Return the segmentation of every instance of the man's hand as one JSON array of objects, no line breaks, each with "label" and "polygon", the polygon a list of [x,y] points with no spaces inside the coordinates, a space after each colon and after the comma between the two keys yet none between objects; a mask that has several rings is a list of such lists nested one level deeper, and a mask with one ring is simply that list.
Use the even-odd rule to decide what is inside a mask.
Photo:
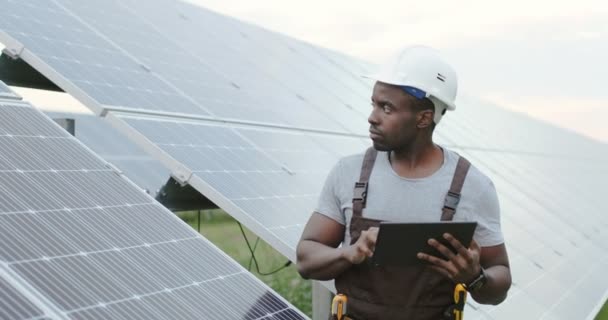
[{"label": "man's hand", "polygon": [[372,227],[367,230],[362,231],[360,236],[355,243],[344,249],[344,256],[350,263],[355,264],[359,264],[363,262],[367,257],[372,257],[375,247],[379,229],[378,227]]},{"label": "man's hand", "polygon": [[481,248],[473,239],[468,249],[449,233],[445,233],[443,236],[452,246],[457,252],[456,254],[438,241],[434,239],[429,239],[428,244],[438,250],[445,258],[444,259],[423,253],[418,253],[418,258],[429,262],[433,265],[431,267],[456,283],[463,283],[467,284],[474,280],[481,272],[480,258],[481,254]]}]

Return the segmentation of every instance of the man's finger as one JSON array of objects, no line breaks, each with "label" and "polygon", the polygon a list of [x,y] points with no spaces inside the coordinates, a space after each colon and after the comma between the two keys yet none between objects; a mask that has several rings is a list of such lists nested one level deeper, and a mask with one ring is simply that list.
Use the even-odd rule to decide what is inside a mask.
[{"label": "man's finger", "polygon": [[441,266],[443,266],[448,262],[444,260],[434,256],[424,253],[419,252],[417,255],[418,258],[422,260],[426,261],[434,265]]},{"label": "man's finger", "polygon": [[375,248],[376,240],[371,234],[367,234],[367,235],[364,240],[364,244],[369,248],[373,250]]},{"label": "man's finger", "polygon": [[[473,262],[473,259],[468,249],[457,239],[450,234],[446,232],[443,236],[458,253],[458,255],[464,259],[469,264]],[[464,265],[459,261],[458,264],[462,266]]]},{"label": "man's finger", "polygon": [[446,232],[443,236],[450,244],[459,254],[463,254],[468,252],[468,250],[460,241],[450,234]]},{"label": "man's finger", "polygon": [[425,253],[420,252],[416,255],[419,259],[424,260],[432,264],[433,265],[440,267],[450,273],[452,276],[458,273],[458,271],[453,263],[450,261],[439,258]]},{"label": "man's finger", "polygon": [[432,266],[428,266],[437,272],[450,279],[453,280],[453,278],[451,274],[446,270],[440,267],[433,265]]},{"label": "man's finger", "polygon": [[455,258],[455,254],[449,249],[438,241],[434,239],[428,239],[428,244],[433,247],[442,254],[445,258],[449,260],[453,260]]}]

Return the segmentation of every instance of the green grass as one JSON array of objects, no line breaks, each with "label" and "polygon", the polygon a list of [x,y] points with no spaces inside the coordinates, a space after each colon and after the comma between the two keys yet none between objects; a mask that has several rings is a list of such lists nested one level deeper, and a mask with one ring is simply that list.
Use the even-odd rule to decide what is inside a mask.
[{"label": "green grass", "polygon": [[608,320],[608,302],[606,302],[595,319],[596,320]]},{"label": "green grass", "polygon": [[[219,210],[213,210],[204,213],[200,223],[202,236],[203,235],[248,270],[250,264],[251,254],[236,221],[226,214]],[[250,271],[265,283],[303,312],[312,317],[312,306],[311,281],[302,279],[293,264],[274,274],[265,276],[256,272],[255,267],[252,263]],[[255,251],[255,255],[262,273],[268,273],[284,265],[288,260],[261,239],[260,239]],[[196,230],[198,223],[198,216],[196,212],[179,213],[179,216]],[[253,247],[257,237],[252,232],[244,228],[247,237]]]}]

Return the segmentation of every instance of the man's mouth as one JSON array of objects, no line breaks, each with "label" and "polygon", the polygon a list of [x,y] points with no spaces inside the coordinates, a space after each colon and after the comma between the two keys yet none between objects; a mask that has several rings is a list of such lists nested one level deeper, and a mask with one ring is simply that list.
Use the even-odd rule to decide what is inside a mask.
[{"label": "man's mouth", "polygon": [[381,138],[382,136],[380,132],[373,130],[369,130],[369,135],[372,140],[374,139]]}]

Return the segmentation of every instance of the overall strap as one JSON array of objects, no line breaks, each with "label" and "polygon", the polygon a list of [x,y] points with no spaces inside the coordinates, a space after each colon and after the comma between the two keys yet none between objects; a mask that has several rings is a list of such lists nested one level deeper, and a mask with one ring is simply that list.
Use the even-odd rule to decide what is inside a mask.
[{"label": "overall strap", "polygon": [[376,158],[377,154],[377,150],[372,147],[367,149],[364,157],[361,169],[359,181],[355,183],[354,191],[353,196],[353,217],[357,216],[358,217],[362,217],[362,211],[365,206],[369,180]]},{"label": "overall strap", "polygon": [[460,199],[462,187],[467,174],[471,165],[469,161],[460,155],[452,181],[450,188],[446,196],[442,210],[442,214],[441,221],[451,221],[455,213]]}]

